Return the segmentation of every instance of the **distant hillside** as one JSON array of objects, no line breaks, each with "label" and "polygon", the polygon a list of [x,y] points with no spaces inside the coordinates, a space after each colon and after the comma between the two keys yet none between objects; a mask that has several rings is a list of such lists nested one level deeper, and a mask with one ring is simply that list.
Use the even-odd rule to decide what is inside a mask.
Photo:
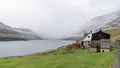
[{"label": "distant hillside", "polygon": [[97,30],[104,29],[114,27],[119,27],[120,25],[120,11],[115,11],[117,12],[114,12],[101,16],[96,17],[91,20],[85,24],[83,25],[85,26],[81,27],[81,31],[80,29],[79,33],[88,32],[92,30],[95,31],[99,31]]},{"label": "distant hillside", "polygon": [[116,28],[113,28],[109,29],[103,31],[110,34],[113,36],[120,36],[120,27],[114,27]]},{"label": "distant hillside", "polygon": [[18,40],[28,40],[39,39],[43,39],[41,37],[37,35],[38,34],[33,31],[29,29],[17,28],[13,28],[0,22],[0,41],[5,41]]}]

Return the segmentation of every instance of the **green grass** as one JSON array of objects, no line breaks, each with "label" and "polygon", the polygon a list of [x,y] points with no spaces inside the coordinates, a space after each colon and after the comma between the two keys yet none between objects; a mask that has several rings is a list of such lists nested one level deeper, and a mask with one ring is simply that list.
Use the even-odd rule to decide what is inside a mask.
[{"label": "green grass", "polygon": [[115,50],[110,51],[112,52],[104,53],[90,53],[86,52],[88,51],[88,49],[82,50],[83,49],[72,50],[66,49],[65,45],[64,47],[59,48],[55,50],[48,51],[40,53],[38,53],[30,55],[25,56],[11,57],[0,58],[0,68],[111,68],[112,63],[114,58],[115,52]]}]

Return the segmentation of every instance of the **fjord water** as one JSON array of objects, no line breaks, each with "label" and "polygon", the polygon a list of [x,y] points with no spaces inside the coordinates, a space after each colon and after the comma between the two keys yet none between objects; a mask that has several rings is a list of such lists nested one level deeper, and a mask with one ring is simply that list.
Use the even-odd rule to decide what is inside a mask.
[{"label": "fjord water", "polygon": [[14,41],[0,42],[0,57],[15,56],[21,56],[29,54],[31,54],[44,51],[58,48],[59,47],[69,44],[73,43],[76,41],[72,41],[60,40],[34,40],[30,41]]}]

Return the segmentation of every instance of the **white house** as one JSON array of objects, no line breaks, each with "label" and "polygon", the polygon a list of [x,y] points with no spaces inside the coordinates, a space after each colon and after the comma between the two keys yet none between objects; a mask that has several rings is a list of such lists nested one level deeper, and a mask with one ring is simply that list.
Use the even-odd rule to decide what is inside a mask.
[{"label": "white house", "polygon": [[84,44],[82,45],[86,47],[84,48],[88,48],[90,43],[92,39],[92,32],[91,32],[84,38],[83,42]]},{"label": "white house", "polygon": [[91,32],[86,36],[88,37],[84,37],[86,38],[82,41],[91,41],[92,39],[92,33]]}]

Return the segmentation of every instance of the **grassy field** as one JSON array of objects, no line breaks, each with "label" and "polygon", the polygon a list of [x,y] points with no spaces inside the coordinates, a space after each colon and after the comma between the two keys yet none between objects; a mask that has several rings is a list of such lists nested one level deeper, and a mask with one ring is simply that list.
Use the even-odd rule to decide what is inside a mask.
[{"label": "grassy field", "polygon": [[90,53],[86,52],[88,51],[88,49],[84,50],[79,50],[81,49],[76,50],[72,50],[66,49],[65,45],[64,47],[59,48],[55,50],[48,51],[40,53],[38,53],[30,55],[25,56],[11,57],[0,58],[0,68],[111,68],[112,63],[115,55],[115,50],[110,51],[112,52],[106,53]]}]

